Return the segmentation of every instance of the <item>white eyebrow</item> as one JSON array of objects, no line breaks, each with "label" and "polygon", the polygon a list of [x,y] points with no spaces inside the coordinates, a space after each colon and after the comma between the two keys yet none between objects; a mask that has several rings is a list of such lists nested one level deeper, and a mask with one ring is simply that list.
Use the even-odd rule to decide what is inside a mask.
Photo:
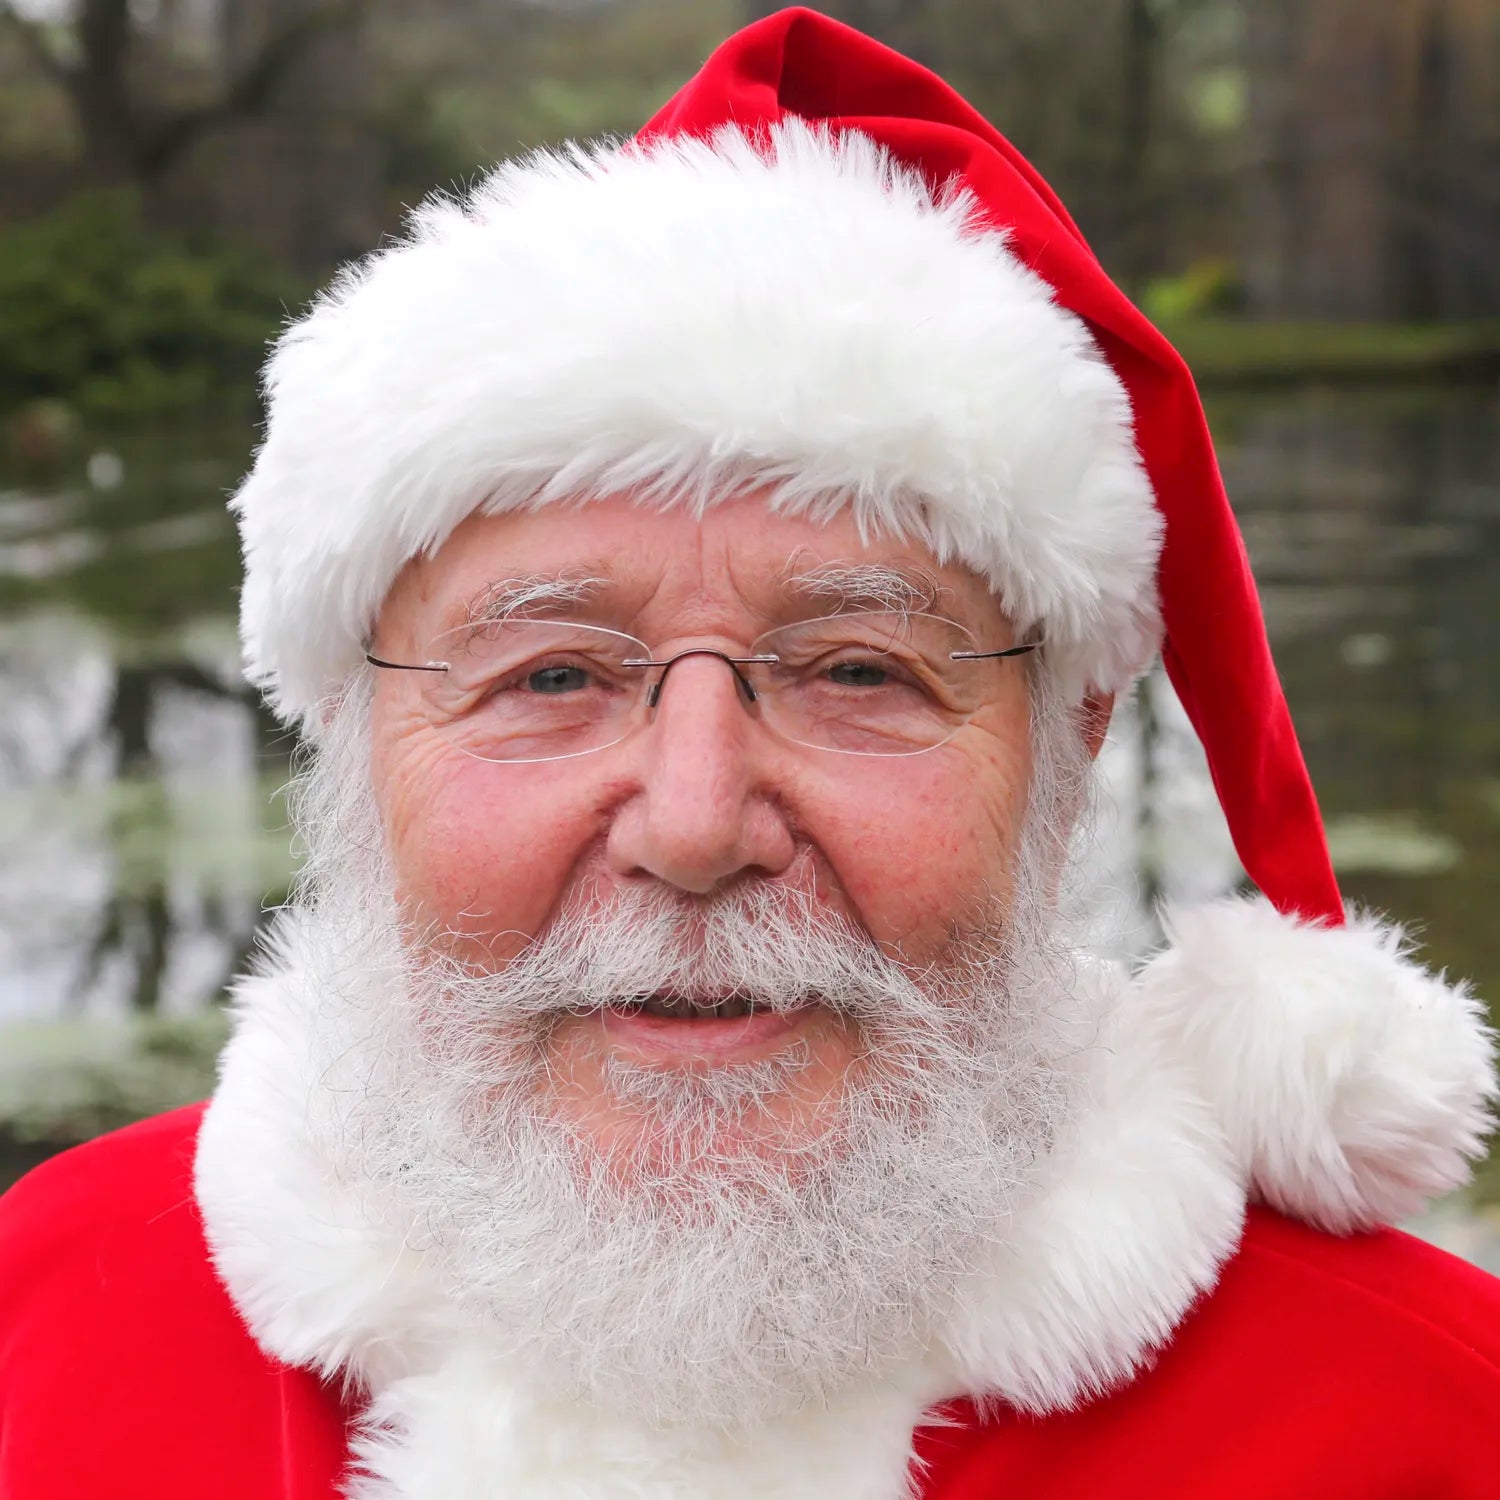
[{"label": "white eyebrow", "polygon": [[872,563],[829,563],[796,575],[788,580],[788,588],[798,596],[812,600],[832,602],[837,609],[863,608],[898,611],[929,612],[934,609],[944,591],[935,578],[922,571]]},{"label": "white eyebrow", "polygon": [[558,575],[533,574],[493,581],[468,603],[466,623],[473,625],[494,624],[509,619],[575,607],[584,603],[607,584],[607,580],[592,576],[572,574]]},{"label": "white eyebrow", "polygon": [[[865,609],[920,612],[931,612],[945,591],[934,577],[922,570],[875,563],[846,563],[830,562],[790,576],[785,580],[788,591],[800,599],[830,606],[833,612]],[[589,573],[529,574],[494,580],[472,598],[465,607],[465,624],[479,626],[561,612],[585,604],[610,586],[609,580]]]}]

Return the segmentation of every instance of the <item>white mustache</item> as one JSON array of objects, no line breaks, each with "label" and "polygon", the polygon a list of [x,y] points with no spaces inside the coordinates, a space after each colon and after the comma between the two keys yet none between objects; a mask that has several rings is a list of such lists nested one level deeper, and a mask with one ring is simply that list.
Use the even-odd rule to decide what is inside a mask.
[{"label": "white mustache", "polygon": [[515,958],[494,973],[479,973],[448,963],[442,982],[464,1002],[497,1018],[593,1012],[655,996],[678,997],[704,1003],[733,998],[770,1010],[791,1011],[815,1001],[855,1019],[891,1018],[893,1012],[928,1011],[932,1002],[918,981],[924,976],[883,952],[869,935],[846,918],[822,908],[806,893],[766,882],[710,898],[690,898],[664,887],[622,891],[605,901],[574,902]]}]

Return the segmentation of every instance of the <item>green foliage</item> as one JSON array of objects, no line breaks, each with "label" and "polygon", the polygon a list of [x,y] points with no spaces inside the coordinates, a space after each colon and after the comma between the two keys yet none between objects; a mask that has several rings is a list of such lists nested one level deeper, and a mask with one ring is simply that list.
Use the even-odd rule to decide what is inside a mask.
[{"label": "green foliage", "polygon": [[[426,7],[388,14],[375,34],[383,57],[369,125],[380,142],[387,192],[403,203],[415,201],[434,188],[462,187],[503,159],[559,142],[630,134],[658,109],[747,14],[737,0],[614,0],[607,4],[496,7],[461,31],[465,43],[459,52]],[[413,65],[412,57],[444,60]]]},{"label": "green foliage", "polygon": [[78,1020],[9,1027],[6,1034],[6,1051],[0,1065],[0,1149],[8,1142],[45,1142],[59,1148],[86,1140],[153,1114],[204,1098],[213,1088],[215,1060],[227,1036],[227,1017],[218,1007],[187,1017],[140,1016],[118,1021]]},{"label": "green foliage", "polygon": [[224,245],[202,246],[146,228],[133,194],[120,190],[80,195],[47,217],[0,231],[0,414],[37,400],[62,399],[92,419],[128,418],[230,405],[249,408],[267,341],[307,290],[288,274],[245,249]]},{"label": "green foliage", "polygon": [[1238,311],[1243,303],[1243,291],[1235,269],[1228,261],[1215,257],[1199,260],[1178,275],[1154,278],[1147,285],[1142,296],[1142,309],[1154,320],[1168,322]]},{"label": "green foliage", "polygon": [[1257,321],[1214,316],[1176,318],[1158,314],[1157,323],[1187,361],[1199,383],[1219,387],[1286,386],[1309,382],[1355,384],[1438,381],[1493,380],[1500,371],[1500,323],[1387,324]]}]

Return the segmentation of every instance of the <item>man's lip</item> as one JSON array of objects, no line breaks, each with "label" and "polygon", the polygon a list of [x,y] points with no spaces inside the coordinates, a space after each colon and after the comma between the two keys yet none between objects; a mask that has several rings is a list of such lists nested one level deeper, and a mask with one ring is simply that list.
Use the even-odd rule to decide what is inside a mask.
[{"label": "man's lip", "polygon": [[804,1027],[811,1016],[821,1008],[819,1002],[811,1000],[793,1010],[761,1010],[734,1019],[706,1018],[681,1019],[647,1014],[637,1009],[610,1007],[598,1013],[605,1037],[616,1052],[635,1054],[643,1060],[660,1063],[700,1061],[718,1063],[740,1061],[776,1051]]}]

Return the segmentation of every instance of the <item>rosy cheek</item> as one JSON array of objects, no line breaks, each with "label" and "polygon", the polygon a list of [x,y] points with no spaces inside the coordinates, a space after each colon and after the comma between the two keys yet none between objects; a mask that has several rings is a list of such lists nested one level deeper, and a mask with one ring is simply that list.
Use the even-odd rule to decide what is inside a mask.
[{"label": "rosy cheek", "polygon": [[391,798],[390,827],[399,892],[452,934],[469,938],[490,961],[511,957],[553,915],[579,862],[597,835],[596,815],[577,787],[561,782],[555,767],[497,767],[449,752],[428,763],[420,790]]},{"label": "rosy cheek", "polygon": [[[949,941],[952,924],[988,894],[1006,898],[1015,843],[1016,794],[1009,782],[988,785],[963,766],[933,762],[916,775],[908,765],[890,786],[861,786],[861,796],[828,819],[818,839],[838,884],[876,941],[899,945],[905,955],[920,960]],[[872,820],[871,806],[889,810]]]}]

